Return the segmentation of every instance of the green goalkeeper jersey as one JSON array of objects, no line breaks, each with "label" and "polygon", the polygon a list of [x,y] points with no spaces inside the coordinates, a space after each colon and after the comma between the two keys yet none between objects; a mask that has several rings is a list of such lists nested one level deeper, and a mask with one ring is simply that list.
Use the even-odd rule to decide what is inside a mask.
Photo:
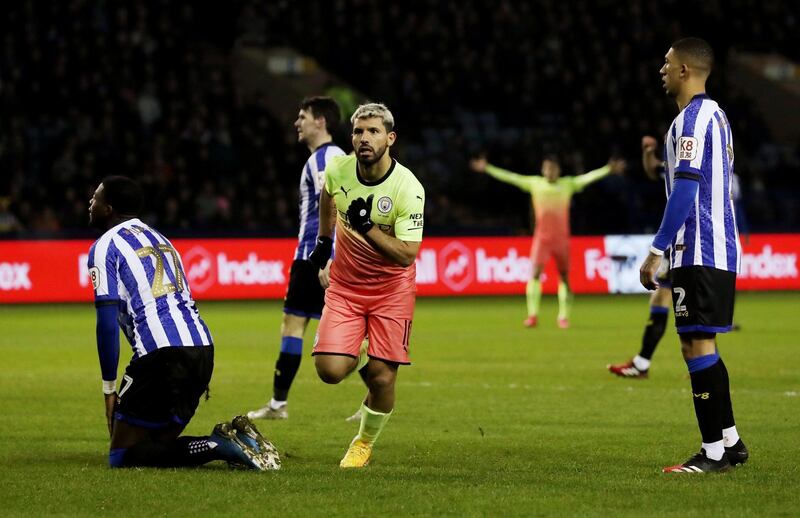
[{"label": "green goalkeeper jersey", "polygon": [[539,239],[551,240],[568,239],[570,234],[569,211],[571,199],[574,193],[579,192],[588,185],[607,176],[612,171],[608,165],[581,175],[560,177],[552,183],[540,175],[524,175],[505,170],[489,164],[485,170],[489,175],[501,181],[515,186],[522,190],[531,194],[535,219],[535,237]]}]

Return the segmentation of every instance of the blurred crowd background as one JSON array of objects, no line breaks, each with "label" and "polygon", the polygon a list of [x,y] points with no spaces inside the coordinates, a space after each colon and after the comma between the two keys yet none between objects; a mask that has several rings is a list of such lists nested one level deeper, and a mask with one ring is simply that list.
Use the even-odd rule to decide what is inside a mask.
[{"label": "blurred crowd background", "polygon": [[[629,160],[626,176],[608,178],[576,197],[571,211],[575,234],[650,233],[657,229],[665,202],[662,183],[647,181],[640,164],[639,141],[644,134],[662,136],[678,110],[664,94],[658,72],[670,42],[687,35],[703,36],[714,45],[719,64],[709,83],[709,93],[727,112],[734,131],[736,162],[750,231],[800,231],[800,143],[776,143],[752,98],[744,94],[726,63],[732,52],[749,51],[778,53],[795,61],[799,59],[797,11],[778,1],[683,2],[675,1],[526,1],[430,0],[391,3],[356,0],[198,3],[161,0],[48,2],[27,0],[6,5],[0,26],[3,41],[0,62],[0,235],[15,237],[92,235],[86,230],[88,199],[100,179],[109,174],[126,174],[141,180],[147,195],[146,219],[169,235],[294,235],[297,228],[297,184],[308,150],[297,144],[292,119],[280,120],[266,107],[271,85],[245,96],[237,89],[228,56],[238,44],[291,47],[307,55],[372,100],[386,102],[395,114],[399,139],[395,156],[416,173],[427,189],[426,232],[430,234],[474,233],[512,234],[530,232],[530,201],[524,193],[468,171],[468,157],[484,151],[492,162],[516,171],[536,173],[544,152],[559,152],[568,175],[602,166],[612,154]],[[346,125],[337,134],[337,144],[350,151]]]}]

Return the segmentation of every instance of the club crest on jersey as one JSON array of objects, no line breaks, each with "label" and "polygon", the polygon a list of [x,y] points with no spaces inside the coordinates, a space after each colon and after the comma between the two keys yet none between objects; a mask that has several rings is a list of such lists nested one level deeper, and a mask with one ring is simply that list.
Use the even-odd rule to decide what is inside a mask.
[{"label": "club crest on jersey", "polygon": [[687,136],[681,136],[678,141],[678,160],[687,160],[691,161],[697,158],[698,141],[695,137]]},{"label": "club crest on jersey", "polygon": [[379,212],[386,214],[392,209],[393,203],[390,197],[384,196],[378,200],[377,205]]}]

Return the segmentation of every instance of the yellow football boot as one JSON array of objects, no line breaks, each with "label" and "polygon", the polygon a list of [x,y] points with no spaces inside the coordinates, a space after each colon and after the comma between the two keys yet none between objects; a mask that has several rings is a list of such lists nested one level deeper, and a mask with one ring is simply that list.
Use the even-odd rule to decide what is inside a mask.
[{"label": "yellow football boot", "polygon": [[344,457],[340,462],[340,468],[364,468],[369,462],[372,451],[372,444],[357,438],[355,438],[351,443]]}]

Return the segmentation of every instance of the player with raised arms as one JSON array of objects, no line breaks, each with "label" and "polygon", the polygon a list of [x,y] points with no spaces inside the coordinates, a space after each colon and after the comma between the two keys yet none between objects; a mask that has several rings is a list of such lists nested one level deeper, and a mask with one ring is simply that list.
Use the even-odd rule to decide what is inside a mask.
[{"label": "player with raised arms", "polygon": [[556,155],[546,155],[542,163],[541,175],[523,175],[499,168],[489,163],[485,157],[474,158],[470,160],[470,168],[475,172],[488,174],[496,179],[530,193],[534,210],[534,233],[531,250],[532,275],[526,286],[527,316],[523,323],[527,327],[536,327],[538,323],[538,315],[542,292],[541,275],[551,256],[555,259],[560,279],[558,290],[559,309],[556,324],[563,329],[568,328],[573,295],[569,285],[569,245],[570,233],[569,212],[572,196],[590,184],[599,180],[610,174],[622,174],[626,166],[625,161],[620,159],[610,159],[607,165],[582,175],[562,177],[559,159]]}]

